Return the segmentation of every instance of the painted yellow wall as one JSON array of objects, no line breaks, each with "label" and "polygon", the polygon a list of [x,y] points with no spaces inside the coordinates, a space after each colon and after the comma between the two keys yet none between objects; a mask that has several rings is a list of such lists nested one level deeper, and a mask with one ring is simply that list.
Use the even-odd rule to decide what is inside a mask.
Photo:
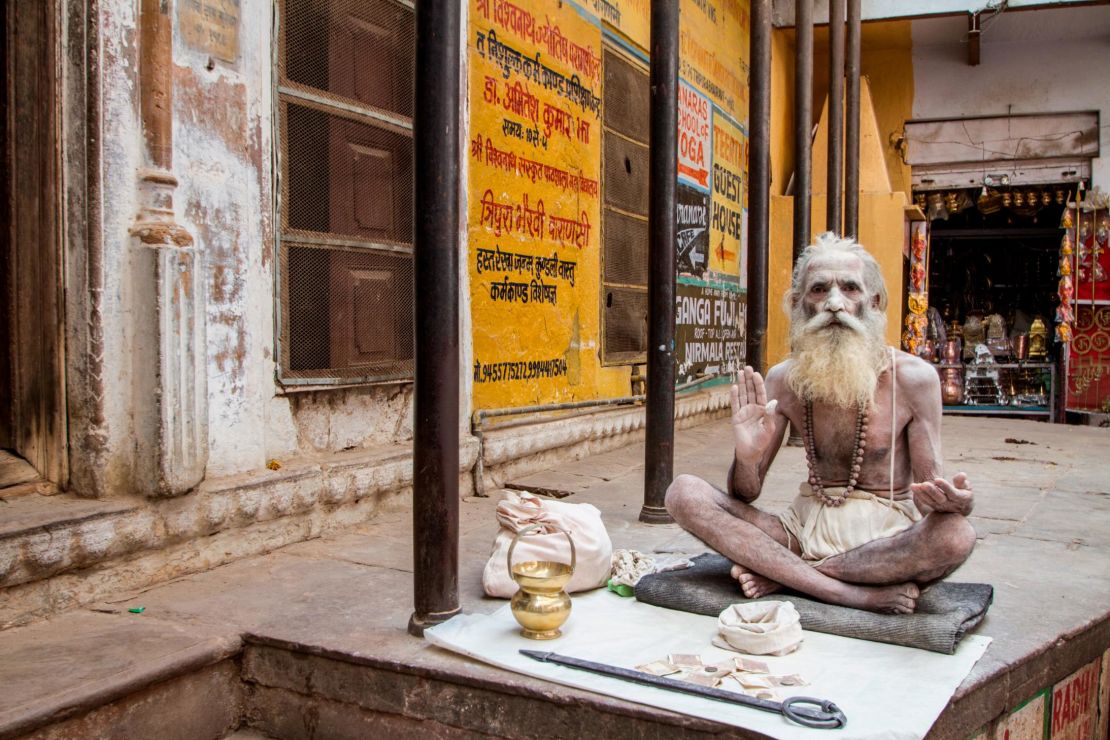
[{"label": "painted yellow wall", "polygon": [[771,195],[784,195],[794,166],[792,145],[794,108],[793,102],[794,52],[793,29],[773,29],[772,37],[771,102],[770,121]]},{"label": "painted yellow wall", "polygon": [[[624,54],[644,61],[649,41],[650,0],[469,0],[469,23],[467,253],[474,367],[471,376],[475,408],[482,409],[626,396],[631,392],[629,365],[613,367],[601,364],[603,146],[601,104],[605,82],[601,62],[607,38]],[[687,116],[679,121],[680,163],[684,152],[704,208],[691,212],[724,216],[703,224],[715,252],[706,251],[700,270],[678,276],[679,289],[713,307],[713,323],[699,312],[686,323],[699,355],[676,329],[676,358],[699,356],[698,368],[728,360],[703,349],[711,344],[742,352],[742,284],[745,232],[741,227],[746,157],[748,0],[680,1],[680,70]],[[729,184],[720,193],[712,184]]]},{"label": "painted yellow wall", "polygon": [[[873,254],[881,266],[890,299],[887,310],[887,342],[896,346],[900,336],[902,279],[902,247],[905,236],[905,207],[909,200],[905,193],[892,189],[886,166],[879,127],[868,80],[861,80],[860,202],[858,240]],[[793,196],[773,196],[771,204],[771,220],[769,265],[768,326],[766,352],[768,367],[782,360],[788,352],[788,317],[781,307],[783,296],[789,287],[792,264]],[[826,230],[828,105],[823,107],[813,146],[811,218],[811,238]]]},{"label": "painted yellow wall", "polygon": [[[863,24],[861,36],[861,75],[869,82],[874,100],[878,134],[883,146],[884,158],[893,189],[905,192],[908,198],[912,195],[909,165],[905,164],[891,140],[900,136],[905,121],[912,116],[914,88],[912,60],[911,21],[892,21]],[[818,27],[814,35],[814,110],[820,110],[827,98],[828,78],[828,27]]]}]

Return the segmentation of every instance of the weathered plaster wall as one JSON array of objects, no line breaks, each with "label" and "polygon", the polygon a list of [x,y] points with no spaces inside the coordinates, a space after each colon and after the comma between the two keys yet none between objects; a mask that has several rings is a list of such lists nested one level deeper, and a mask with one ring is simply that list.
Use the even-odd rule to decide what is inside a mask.
[{"label": "weathered plaster wall", "polygon": [[265,465],[267,451],[266,416],[274,388],[273,337],[273,198],[270,172],[271,142],[271,37],[269,24],[258,21],[271,15],[270,0],[242,0],[236,60],[220,60],[186,42],[178,3],[174,55],[175,172],[179,181],[177,199],[183,225],[193,234],[202,257],[202,278],[207,298],[209,453],[207,473],[210,477],[256,469]]},{"label": "weathered plaster wall", "polygon": [[99,4],[100,56],[99,64],[101,129],[100,136],[101,230],[91,238],[100,240],[103,253],[100,317],[104,327],[99,360],[102,364],[98,386],[91,390],[90,402],[101,405],[104,417],[98,427],[103,436],[102,468],[91,472],[84,492],[107,496],[129,493],[134,487],[135,440],[131,413],[133,402],[134,370],[131,360],[134,344],[132,317],[150,313],[150,307],[132,305],[129,281],[131,261],[129,229],[138,211],[136,184],[137,172],[144,163],[143,138],[138,118],[138,57],[137,4],[128,0],[106,0]]},{"label": "weathered plaster wall", "polygon": [[233,62],[214,57],[190,44],[179,22],[175,39],[175,169],[179,180],[178,197],[183,218],[202,252],[207,303],[209,423],[209,478],[260,469],[272,458],[283,459],[300,453],[331,452],[410,438],[411,386],[404,384],[279,395],[275,380],[274,296],[275,292],[274,179],[273,40],[269,21],[274,5],[268,0],[246,0],[240,4],[238,53]]},{"label": "weathered plaster wall", "polygon": [[[238,6],[237,49],[228,59],[196,45],[184,31],[181,2],[175,3],[173,45],[175,218],[193,236],[199,257],[197,275],[207,310],[208,478],[263,469],[268,459],[386,444],[411,439],[411,384],[315,391],[283,395],[275,383],[275,255],[274,150],[272,1],[244,0]],[[97,204],[103,213],[100,228],[89,238],[99,240],[104,257],[97,275],[104,285],[97,307],[91,297],[84,307],[103,324],[103,350],[96,350],[80,331],[70,335],[82,341],[70,347],[74,402],[96,411],[74,417],[74,455],[79,457],[72,486],[81,495],[118,496],[137,491],[136,445],[151,432],[142,426],[158,396],[146,349],[156,335],[144,273],[137,269],[131,227],[139,210],[138,177],[147,160],[139,115],[138,3],[128,0],[106,0],[98,4],[100,119],[99,150],[93,152],[94,176],[102,183]],[[76,260],[67,279],[71,286],[91,283]]]},{"label": "weathered plaster wall", "polygon": [[1110,45],[1106,42],[1110,19],[1110,6],[1099,6],[1003,13],[990,23],[981,38],[981,65],[969,67],[963,38],[967,31],[964,17],[913,20],[914,118],[939,118],[1095,110],[1100,111],[1102,156],[1092,162],[1093,183],[1110,189],[1110,85],[1105,84],[1105,71],[1110,65]]}]

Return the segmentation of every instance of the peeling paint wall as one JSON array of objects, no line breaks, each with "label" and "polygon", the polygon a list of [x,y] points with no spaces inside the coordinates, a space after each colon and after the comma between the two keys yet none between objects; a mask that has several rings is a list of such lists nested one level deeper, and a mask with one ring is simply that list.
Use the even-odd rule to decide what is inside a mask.
[{"label": "peeling paint wall", "polygon": [[[174,2],[173,76],[173,159],[175,219],[195,238],[207,327],[208,479],[262,469],[269,459],[379,445],[411,439],[412,383],[283,393],[275,381],[275,135],[272,0],[204,0],[202,5]],[[137,489],[137,439],[149,434],[141,411],[158,402],[155,369],[145,366],[137,350],[156,338],[155,315],[144,287],[129,231],[139,211],[138,177],[147,160],[139,111],[139,4],[133,0],[104,0],[98,4],[100,110],[99,169],[102,227],[91,238],[102,240],[103,389],[99,396],[94,380],[83,379],[80,393],[89,395],[89,404],[104,409],[96,427],[82,417],[75,438],[98,433],[102,439],[102,464],[86,471],[79,465],[73,488],[85,495],[126,495]],[[198,30],[196,9],[210,6],[226,13],[220,21],[221,44],[210,44]],[[83,358],[72,363],[80,372],[91,363]],[[87,454],[92,447],[77,445],[74,454]]]},{"label": "peeling paint wall", "polygon": [[243,0],[239,5],[237,56],[227,61],[189,40],[186,4],[177,3],[174,63],[174,157],[179,217],[195,239],[202,258],[207,307],[209,422],[208,477],[258,469],[265,464],[267,451],[266,410],[274,392],[273,337],[273,192],[270,161],[272,149],[271,58],[270,25],[261,20],[271,18],[272,6],[269,0]]},{"label": "peeling paint wall", "polygon": [[97,480],[88,482],[92,491],[102,495],[118,495],[134,489],[134,429],[132,418],[134,371],[130,361],[134,338],[132,317],[151,308],[133,305],[129,288],[131,262],[129,229],[138,211],[137,171],[145,162],[138,113],[138,23],[136,3],[123,0],[106,0],[99,4],[100,52],[99,69],[101,130],[100,135],[101,231],[92,237],[101,239],[103,253],[101,311],[103,334],[101,387],[93,392],[104,411],[103,428],[105,436],[101,470],[95,473]]}]

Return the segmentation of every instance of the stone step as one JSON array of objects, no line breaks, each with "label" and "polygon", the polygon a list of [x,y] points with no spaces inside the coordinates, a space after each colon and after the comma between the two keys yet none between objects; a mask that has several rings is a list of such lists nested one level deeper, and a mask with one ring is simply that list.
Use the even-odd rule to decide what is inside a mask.
[{"label": "stone step", "polygon": [[241,706],[239,672],[232,658],[242,650],[239,637],[197,626],[187,627],[122,610],[121,614],[72,613],[51,621],[0,632],[0,737],[164,737],[163,726],[178,726],[179,737],[219,737],[238,724]]},{"label": "stone step", "polygon": [[11,586],[49,576],[72,567],[80,567],[127,551],[139,533],[121,527],[141,505],[137,502],[126,500],[107,500],[84,499],[71,495],[40,495],[37,491],[14,497],[7,497],[0,505],[0,587]]}]

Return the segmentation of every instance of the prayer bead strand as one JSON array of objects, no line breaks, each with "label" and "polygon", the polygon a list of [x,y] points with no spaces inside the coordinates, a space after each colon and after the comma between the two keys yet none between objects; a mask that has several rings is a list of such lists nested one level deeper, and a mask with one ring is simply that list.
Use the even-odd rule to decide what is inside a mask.
[{"label": "prayer bead strand", "polygon": [[811,400],[806,400],[803,437],[809,474],[808,482],[815,496],[826,505],[836,507],[843,505],[855,488],[861,471],[866,447],[866,437],[868,426],[868,410],[862,406],[858,408],[855,433],[854,449],[851,459],[847,486],[843,494],[835,495],[826,492],[817,469],[817,459],[813,420],[813,405]]}]

